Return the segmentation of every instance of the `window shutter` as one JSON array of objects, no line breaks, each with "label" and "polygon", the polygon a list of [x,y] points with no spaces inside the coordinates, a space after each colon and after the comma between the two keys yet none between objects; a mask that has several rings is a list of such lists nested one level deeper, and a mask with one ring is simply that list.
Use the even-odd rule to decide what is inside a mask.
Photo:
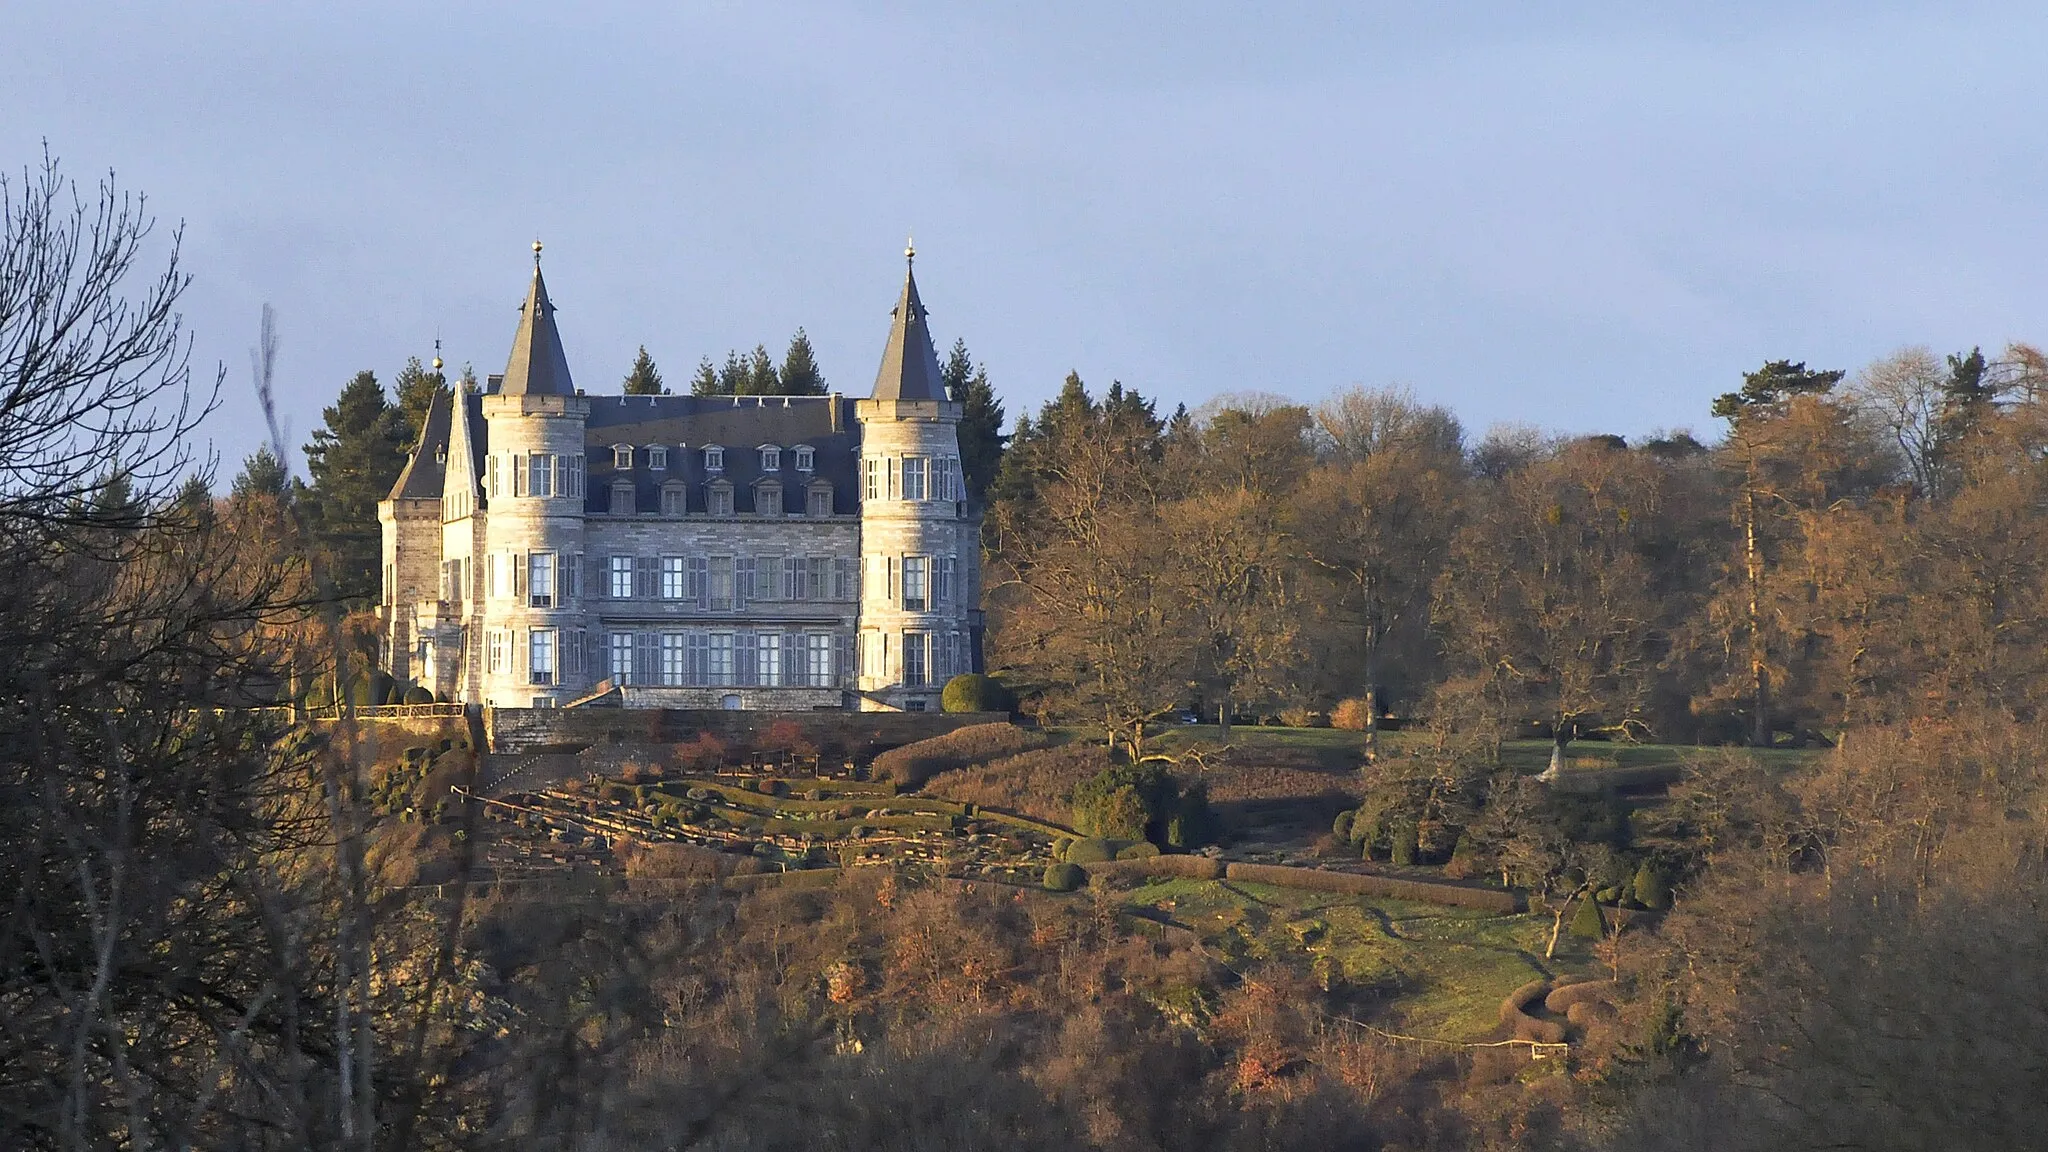
[{"label": "window shutter", "polygon": [[751,631],[742,631],[735,637],[735,656],[734,683],[741,686],[753,686],[758,683],[756,634]]},{"label": "window shutter", "polygon": [[901,586],[898,557],[890,556],[885,559],[887,597],[892,605],[901,608]]},{"label": "window shutter", "polygon": [[511,596],[516,599],[522,596],[525,590],[524,557],[521,553],[508,553],[507,562],[511,570]]},{"label": "window shutter", "polygon": [[754,589],[755,575],[755,558],[748,556],[735,557],[734,594],[734,610],[744,611]]},{"label": "window shutter", "polygon": [[833,598],[843,601],[853,599],[852,588],[852,565],[849,559],[840,556],[833,561],[834,585]]},{"label": "window shutter", "polygon": [[707,684],[709,679],[708,656],[708,636],[700,631],[691,631],[686,638],[686,679],[691,686],[702,686]]},{"label": "window shutter", "polygon": [[639,556],[634,558],[634,593],[637,598],[652,599],[659,596],[659,556]]},{"label": "window shutter", "polygon": [[710,585],[708,556],[691,556],[688,561],[689,581],[689,594],[695,599],[698,611],[709,611],[711,591]]},{"label": "window shutter", "polygon": [[833,685],[843,687],[850,685],[852,672],[855,665],[854,647],[855,639],[851,633],[843,633],[837,637],[837,666],[834,670]]},{"label": "window shutter", "polygon": [[646,632],[634,633],[634,658],[633,681],[639,684],[658,684],[658,647],[659,639],[657,634]]}]

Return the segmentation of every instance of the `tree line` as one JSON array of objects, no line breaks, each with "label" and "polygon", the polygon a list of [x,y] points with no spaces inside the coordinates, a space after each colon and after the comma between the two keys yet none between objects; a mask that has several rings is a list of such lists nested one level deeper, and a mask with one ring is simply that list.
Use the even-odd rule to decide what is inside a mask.
[{"label": "tree line", "polygon": [[1018,427],[992,491],[986,536],[993,659],[1046,715],[1095,722],[1136,745],[1150,722],[1191,707],[1213,719],[1304,718],[1350,701],[1366,721],[1444,713],[1486,732],[1692,743],[1827,744],[1853,729],[1964,709],[2031,718],[2047,686],[2048,572],[2041,563],[2048,365],[2034,348],[2015,344],[1995,357],[1904,349],[1852,374],[1772,360],[1710,405],[1722,433],[1709,443],[1682,432],[1637,439],[1499,427],[1470,444],[1456,415],[1403,389],[1350,389],[1313,405],[1242,393],[1161,417],[1155,402],[1115,382],[1098,398],[1077,377]]}]

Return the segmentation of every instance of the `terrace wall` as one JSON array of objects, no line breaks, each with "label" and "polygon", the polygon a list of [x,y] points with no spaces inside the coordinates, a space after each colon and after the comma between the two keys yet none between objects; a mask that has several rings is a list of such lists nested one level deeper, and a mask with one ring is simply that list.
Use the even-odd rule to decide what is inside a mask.
[{"label": "terrace wall", "polygon": [[773,713],[704,709],[539,709],[493,708],[484,713],[491,752],[518,752],[546,745],[667,744],[691,741],[701,732],[709,732],[729,745],[742,746],[757,743],[773,724],[794,724],[814,746],[860,756],[940,735],[968,725],[1008,722],[1011,717],[1003,713],[871,712],[828,711]]}]

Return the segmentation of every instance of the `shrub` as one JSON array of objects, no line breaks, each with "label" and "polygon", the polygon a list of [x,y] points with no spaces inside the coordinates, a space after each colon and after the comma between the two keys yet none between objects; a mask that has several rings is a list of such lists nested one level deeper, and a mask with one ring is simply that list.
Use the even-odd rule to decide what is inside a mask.
[{"label": "shrub", "polygon": [[891,781],[905,787],[917,787],[933,776],[1008,757],[1042,746],[1046,741],[1041,735],[1007,723],[993,723],[967,726],[942,735],[886,751],[876,757],[871,766],[871,777],[878,781]]},{"label": "shrub", "polygon": [[1055,859],[1065,860],[1075,841],[1073,837],[1060,837],[1055,840],[1052,849]]},{"label": "shrub", "polygon": [[1350,731],[1366,731],[1370,725],[1371,707],[1364,698],[1348,698],[1339,702],[1330,714],[1330,724],[1335,728]]},{"label": "shrub", "polygon": [[1338,813],[1333,822],[1331,833],[1338,841],[1346,843],[1350,842],[1352,826],[1356,815],[1356,810],[1346,810]]},{"label": "shrub", "polygon": [[1187,848],[1205,843],[1213,836],[1206,789],[1198,782],[1183,791],[1177,779],[1157,765],[1113,765],[1075,789],[1073,803],[1075,827],[1084,834],[1123,839],[1144,839],[1161,846]]},{"label": "shrub", "polygon": [[1142,841],[1120,848],[1115,855],[1115,859],[1122,861],[1152,858],[1162,855],[1159,848],[1151,843]]},{"label": "shrub", "polygon": [[818,754],[818,748],[805,734],[801,726],[792,720],[785,718],[777,720],[770,725],[762,736],[762,749],[770,751],[784,751],[795,755],[806,756]]},{"label": "shrub", "polygon": [[1417,863],[1418,855],[1417,826],[1411,822],[1403,821],[1396,824],[1391,832],[1390,859],[1393,864],[1401,866],[1411,866]]},{"label": "shrub", "polygon": [[432,704],[436,702],[433,692],[424,686],[416,684],[405,689],[402,700],[404,704],[415,705],[423,705]]},{"label": "shrub", "polygon": [[954,676],[944,687],[941,700],[943,711],[950,713],[979,712],[997,712],[1012,713],[1016,711],[1017,701],[1014,693],[997,679],[977,672]]},{"label": "shrub", "polygon": [[726,744],[710,731],[699,731],[693,741],[676,745],[674,750],[675,762],[687,770],[702,772],[714,771],[723,765],[728,751]]},{"label": "shrub", "polygon": [[1570,921],[1569,930],[1572,935],[1582,938],[1596,940],[1603,938],[1606,933],[1606,925],[1597,900],[1590,898],[1581,900],[1579,907]]},{"label": "shrub", "polygon": [[1072,892],[1079,888],[1085,879],[1085,871],[1073,863],[1055,863],[1048,866],[1044,874],[1043,885],[1048,890],[1056,892]]},{"label": "shrub", "polygon": [[1106,862],[1115,858],[1116,852],[1114,846],[1106,839],[1098,837],[1084,837],[1073,842],[1066,855],[1066,860],[1071,863],[1084,864]]},{"label": "shrub", "polygon": [[985,765],[946,773],[931,780],[924,791],[959,801],[972,802],[984,808],[1011,811],[1048,823],[1064,825],[1071,819],[1070,797],[1074,790],[1109,766],[1108,750],[1099,745],[1074,743],[1060,746],[1040,748],[1000,759]]},{"label": "shrub", "polygon": [[1476,844],[1469,835],[1461,833],[1444,870],[1446,877],[1453,879],[1462,879],[1478,874],[1484,866],[1481,854]]},{"label": "shrub", "polygon": [[630,801],[633,797],[631,790],[624,785],[612,782],[606,782],[599,790],[600,797],[605,800],[616,803],[622,803]]},{"label": "shrub", "polygon": [[1669,882],[1661,870],[1646,860],[1638,869],[1634,881],[1636,899],[1646,908],[1655,911],[1665,911],[1671,906],[1671,892]]}]

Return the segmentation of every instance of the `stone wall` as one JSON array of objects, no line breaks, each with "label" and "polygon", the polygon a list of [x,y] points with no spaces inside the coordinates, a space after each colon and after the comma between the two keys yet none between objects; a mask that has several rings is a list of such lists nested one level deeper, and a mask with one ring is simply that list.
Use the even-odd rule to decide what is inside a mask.
[{"label": "stone wall", "polygon": [[828,751],[862,757],[975,724],[1009,722],[1009,715],[1001,713],[907,713],[828,711],[779,713],[694,709],[539,709],[487,708],[484,721],[493,752],[516,752],[541,746],[573,744],[678,743],[693,740],[699,732],[709,732],[736,748],[757,743],[774,723],[794,723],[810,742]]}]

